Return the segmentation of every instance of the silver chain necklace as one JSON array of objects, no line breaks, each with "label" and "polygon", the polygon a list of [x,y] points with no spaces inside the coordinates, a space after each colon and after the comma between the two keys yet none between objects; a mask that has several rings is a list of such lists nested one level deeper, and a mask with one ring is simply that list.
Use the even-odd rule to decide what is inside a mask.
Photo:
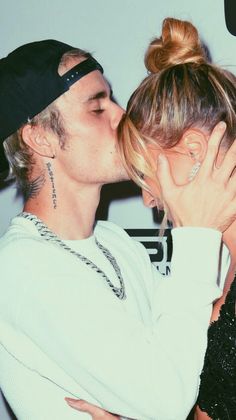
[{"label": "silver chain necklace", "polygon": [[105,247],[95,238],[95,242],[97,246],[102,252],[112,266],[118,278],[120,283],[120,287],[116,287],[107,276],[102,269],[101,269],[94,263],[89,259],[81,254],[73,250],[54,233],[36,216],[30,213],[26,212],[21,212],[18,216],[29,220],[34,223],[40,235],[46,240],[54,243],[78,258],[83,262],[89,267],[95,271],[103,277],[113,292],[118,298],[122,300],[126,299],[126,296],[124,282],[121,272],[120,268],[115,258],[106,247]]}]

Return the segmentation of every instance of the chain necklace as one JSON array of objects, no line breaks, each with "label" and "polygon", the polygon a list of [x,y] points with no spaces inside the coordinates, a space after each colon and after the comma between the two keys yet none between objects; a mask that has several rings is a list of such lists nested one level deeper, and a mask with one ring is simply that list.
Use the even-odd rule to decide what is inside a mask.
[{"label": "chain necklace", "polygon": [[122,300],[126,299],[126,296],[124,282],[121,272],[120,268],[115,258],[106,247],[105,247],[95,238],[95,242],[97,246],[102,252],[112,266],[120,283],[120,287],[116,287],[107,276],[102,269],[101,269],[94,263],[89,259],[78,252],[73,250],[54,233],[36,216],[30,213],[26,212],[21,212],[18,216],[29,220],[33,222],[37,229],[39,233],[44,239],[57,245],[67,251],[71,254],[78,258],[83,262],[89,267],[95,271],[103,277],[113,292],[118,298]]}]

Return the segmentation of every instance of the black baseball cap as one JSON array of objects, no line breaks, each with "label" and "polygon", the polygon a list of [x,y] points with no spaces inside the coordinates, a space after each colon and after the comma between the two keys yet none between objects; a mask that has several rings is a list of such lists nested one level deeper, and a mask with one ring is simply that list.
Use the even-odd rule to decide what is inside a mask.
[{"label": "black baseball cap", "polygon": [[236,1],[234,0],[224,0],[225,18],[226,26],[228,30],[232,35],[236,36]]},{"label": "black baseball cap", "polygon": [[103,70],[99,63],[88,53],[85,54],[85,60],[75,66],[61,77],[58,73],[58,68],[60,60],[63,54],[76,48],[56,40],[43,40],[23,45],[16,49],[4,58],[0,59],[0,173],[6,171],[9,167],[3,148],[3,141],[17,130],[30,119],[39,113],[55,100],[69,89],[71,85],[90,72],[96,70],[103,72]]}]

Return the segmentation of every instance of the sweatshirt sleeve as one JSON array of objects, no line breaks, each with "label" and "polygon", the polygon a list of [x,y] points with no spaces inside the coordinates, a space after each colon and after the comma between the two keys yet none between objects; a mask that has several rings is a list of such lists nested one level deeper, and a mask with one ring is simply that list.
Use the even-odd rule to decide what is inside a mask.
[{"label": "sweatshirt sleeve", "polygon": [[[182,387],[182,399],[179,419],[186,418],[197,397],[200,375],[207,343],[207,332],[212,310],[212,302],[221,296],[221,289],[216,285],[220,269],[225,275],[229,261],[229,253],[225,250],[224,254],[220,261],[221,251],[221,232],[212,229],[200,228],[182,228],[172,229],[173,251],[171,263],[171,275],[162,279],[155,269],[156,285],[153,300],[153,316],[158,332],[162,337],[165,352],[176,367],[176,376],[179,380],[179,391]],[[167,396],[168,390],[171,396],[176,395],[174,388],[177,384],[172,387],[173,383],[170,374],[168,382],[166,372],[164,368],[160,370],[163,374],[163,384],[167,385],[165,392]]]},{"label": "sweatshirt sleeve", "polygon": [[[109,295],[101,297],[96,293],[88,293],[86,282],[78,293],[77,282],[68,275],[66,284],[58,275],[56,279],[42,279],[37,288],[27,285],[21,305],[18,309],[17,328],[28,337],[69,375],[91,395],[104,408],[125,417],[142,420],[160,419],[169,420],[186,418],[196,398],[199,374],[202,366],[212,302],[219,296],[219,290],[216,285],[221,237],[220,233],[210,229],[178,228],[173,231],[174,249],[172,263],[172,275],[168,280],[164,279],[156,289],[153,301],[154,307],[153,323],[148,327],[126,311],[118,299]],[[150,281],[159,281],[160,276],[154,273],[147,262],[146,274],[155,278]],[[137,260],[144,257],[142,253],[137,254]],[[35,272],[34,280],[40,274]],[[27,272],[28,279],[32,276]]]},{"label": "sweatshirt sleeve", "polygon": [[[220,264],[221,238],[222,234],[216,230],[204,228],[199,228],[181,227],[172,230],[173,250],[171,265],[171,275],[156,282],[156,301],[157,311],[171,311],[180,310],[180,307],[187,309],[192,309],[200,306],[205,307],[210,305],[214,300],[220,296],[220,290],[217,285],[217,280],[219,276]],[[221,270],[225,272],[225,268],[228,264],[227,259],[228,253],[225,251],[223,260],[221,262]]]}]

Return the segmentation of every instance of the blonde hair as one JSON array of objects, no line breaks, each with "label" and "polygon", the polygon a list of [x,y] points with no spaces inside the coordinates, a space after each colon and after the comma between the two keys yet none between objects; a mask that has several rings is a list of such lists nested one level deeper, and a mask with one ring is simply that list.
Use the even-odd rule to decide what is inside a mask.
[{"label": "blonde hair", "polygon": [[204,128],[209,134],[219,121],[226,121],[227,127],[225,135],[224,145],[228,147],[236,136],[236,78],[233,74],[214,65],[209,62],[205,50],[201,44],[197,30],[191,23],[171,18],[166,18],[163,23],[161,37],[153,40],[148,47],[145,57],[145,64],[149,73],[130,98],[127,108],[127,112],[123,119],[119,129],[120,148],[125,166],[132,179],[139,185],[148,190],[145,180],[145,176],[151,177],[157,181],[153,171],[147,147],[153,146],[161,150],[171,148],[177,144],[186,130],[192,127]]},{"label": "blonde hair", "polygon": [[[15,180],[18,187],[26,198],[27,197],[29,186],[29,181],[32,170],[32,167],[34,163],[32,150],[30,148],[24,141],[22,137],[22,129],[25,124],[6,139],[3,144],[6,157],[9,163],[9,174],[5,181]],[[58,138],[61,148],[64,148],[67,138],[67,134],[62,116],[57,106],[57,99],[55,101],[34,117],[28,121],[28,124],[35,126],[40,126],[47,130],[52,131]],[[58,69],[58,74],[63,74],[67,69],[69,63],[76,58],[87,58],[91,56],[88,52],[80,49],[75,49],[65,53],[61,58]]]}]

